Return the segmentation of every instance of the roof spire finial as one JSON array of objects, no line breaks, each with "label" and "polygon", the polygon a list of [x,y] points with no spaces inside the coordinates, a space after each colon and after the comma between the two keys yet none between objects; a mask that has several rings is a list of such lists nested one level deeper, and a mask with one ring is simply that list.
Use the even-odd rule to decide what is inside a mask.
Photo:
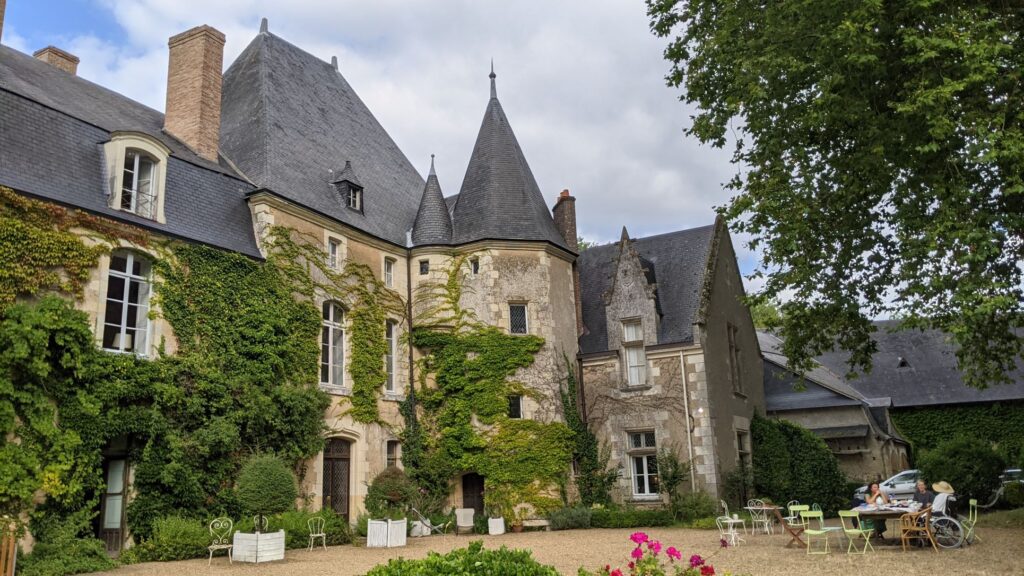
[{"label": "roof spire finial", "polygon": [[489,75],[490,81],[490,96],[493,100],[497,98],[496,93],[496,83],[495,81],[496,75],[494,71],[493,58],[491,60],[491,70]]},{"label": "roof spire finial", "polygon": [[260,33],[267,33],[269,29],[268,19],[264,16],[261,20],[260,29]]},{"label": "roof spire finial", "polygon": [[626,226],[623,226],[622,229],[620,240],[620,242],[627,241],[631,240],[630,239]]},{"label": "roof spire finial", "polygon": [[331,57],[331,64],[333,68],[337,71],[339,68],[338,59],[336,55]]},{"label": "roof spire finial", "polygon": [[432,152],[431,157],[431,161],[430,170],[428,176],[436,176],[434,161],[435,156]]}]

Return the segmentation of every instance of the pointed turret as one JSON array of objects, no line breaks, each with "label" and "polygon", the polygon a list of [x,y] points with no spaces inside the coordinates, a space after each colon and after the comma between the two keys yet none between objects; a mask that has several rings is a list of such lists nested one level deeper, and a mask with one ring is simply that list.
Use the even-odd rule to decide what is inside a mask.
[{"label": "pointed turret", "polygon": [[451,218],[434,168],[434,157],[432,153],[430,171],[424,189],[412,231],[412,241],[414,246],[437,244],[450,244],[453,228]]},{"label": "pointed turret", "polygon": [[455,245],[486,239],[544,241],[569,250],[555,223],[499,101],[496,94],[495,76],[493,69],[489,75],[491,88],[490,97],[461,189],[452,212],[452,219],[454,226],[452,240]]}]

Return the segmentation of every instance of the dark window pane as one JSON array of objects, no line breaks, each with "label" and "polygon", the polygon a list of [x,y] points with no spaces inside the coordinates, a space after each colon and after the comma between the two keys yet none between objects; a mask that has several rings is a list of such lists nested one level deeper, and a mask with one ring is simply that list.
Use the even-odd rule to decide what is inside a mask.
[{"label": "dark window pane", "polygon": [[325,360],[321,362],[320,371],[320,382],[325,384],[329,383],[328,376],[329,370],[329,366]]},{"label": "dark window pane", "polygon": [[138,276],[147,276],[149,271],[149,263],[144,259],[134,255],[133,259],[132,274]]},{"label": "dark window pane", "polygon": [[107,324],[104,328],[103,337],[103,349],[117,349],[117,345],[119,341],[120,327],[116,325],[112,326]]},{"label": "dark window pane", "polygon": [[527,324],[526,305],[509,305],[510,333],[517,334],[527,334]]},{"label": "dark window pane", "polygon": [[324,302],[322,309],[322,318],[325,320],[330,320],[330,312],[331,302]]},{"label": "dark window pane", "polygon": [[111,300],[107,300],[104,321],[104,322],[109,324],[120,325],[122,320],[123,305],[119,302]]},{"label": "dark window pane", "polygon": [[111,257],[110,265],[110,269],[115,271],[126,272],[127,270],[127,256],[122,253],[114,253]]},{"label": "dark window pane", "polygon": [[420,275],[425,275],[429,273],[429,260],[419,260],[419,271]]},{"label": "dark window pane", "polygon": [[655,439],[655,432],[648,432],[644,434],[645,442],[645,447],[652,448],[656,446]]},{"label": "dark window pane", "polygon": [[509,418],[518,419],[522,418],[522,397],[518,395],[514,395],[509,397],[509,409],[508,414]]}]

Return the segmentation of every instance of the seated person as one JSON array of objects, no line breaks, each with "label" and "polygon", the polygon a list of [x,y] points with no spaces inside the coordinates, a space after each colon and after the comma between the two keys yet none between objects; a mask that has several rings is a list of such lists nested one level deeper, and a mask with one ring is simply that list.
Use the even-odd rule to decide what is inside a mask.
[{"label": "seated person", "polygon": [[[889,504],[889,499],[887,495],[881,488],[879,482],[875,481],[869,485],[869,494],[867,498],[867,503],[876,506],[880,506]],[[875,531],[875,536],[881,538],[886,530],[886,523],[884,519],[872,519],[871,523]],[[864,522],[866,528],[867,522]]]},{"label": "seated person", "polygon": [[925,480],[919,479],[916,484],[916,489],[912,499],[915,502],[920,503],[922,508],[926,507],[932,504],[935,499],[935,495],[932,491],[928,490]]},{"label": "seated person", "polygon": [[953,488],[947,481],[941,481],[932,485],[932,487],[936,494],[932,506],[932,516],[943,516],[948,515],[947,511],[949,498],[954,492]]}]

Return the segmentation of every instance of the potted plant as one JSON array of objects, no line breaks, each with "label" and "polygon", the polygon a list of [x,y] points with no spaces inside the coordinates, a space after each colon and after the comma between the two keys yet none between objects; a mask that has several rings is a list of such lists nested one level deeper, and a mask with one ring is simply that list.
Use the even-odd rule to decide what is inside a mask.
[{"label": "potted plant", "polygon": [[485,508],[488,518],[488,533],[494,535],[500,535],[505,533],[506,523],[506,519],[512,520],[514,514],[513,503],[513,491],[508,485],[499,485],[497,486],[488,486],[485,490]]},{"label": "potted plant", "polygon": [[237,493],[239,502],[246,513],[254,516],[254,533],[235,532],[233,542],[233,560],[257,563],[284,559],[285,541],[285,531],[264,532],[264,523],[267,516],[281,513],[293,509],[298,495],[295,476],[285,463],[276,457],[269,455],[255,455],[242,466],[237,483]]},{"label": "potted plant", "polygon": [[390,547],[405,546],[408,532],[407,512],[416,495],[416,487],[400,467],[391,466],[382,471],[369,485],[365,502],[366,509],[370,516],[367,525],[367,547]]}]

